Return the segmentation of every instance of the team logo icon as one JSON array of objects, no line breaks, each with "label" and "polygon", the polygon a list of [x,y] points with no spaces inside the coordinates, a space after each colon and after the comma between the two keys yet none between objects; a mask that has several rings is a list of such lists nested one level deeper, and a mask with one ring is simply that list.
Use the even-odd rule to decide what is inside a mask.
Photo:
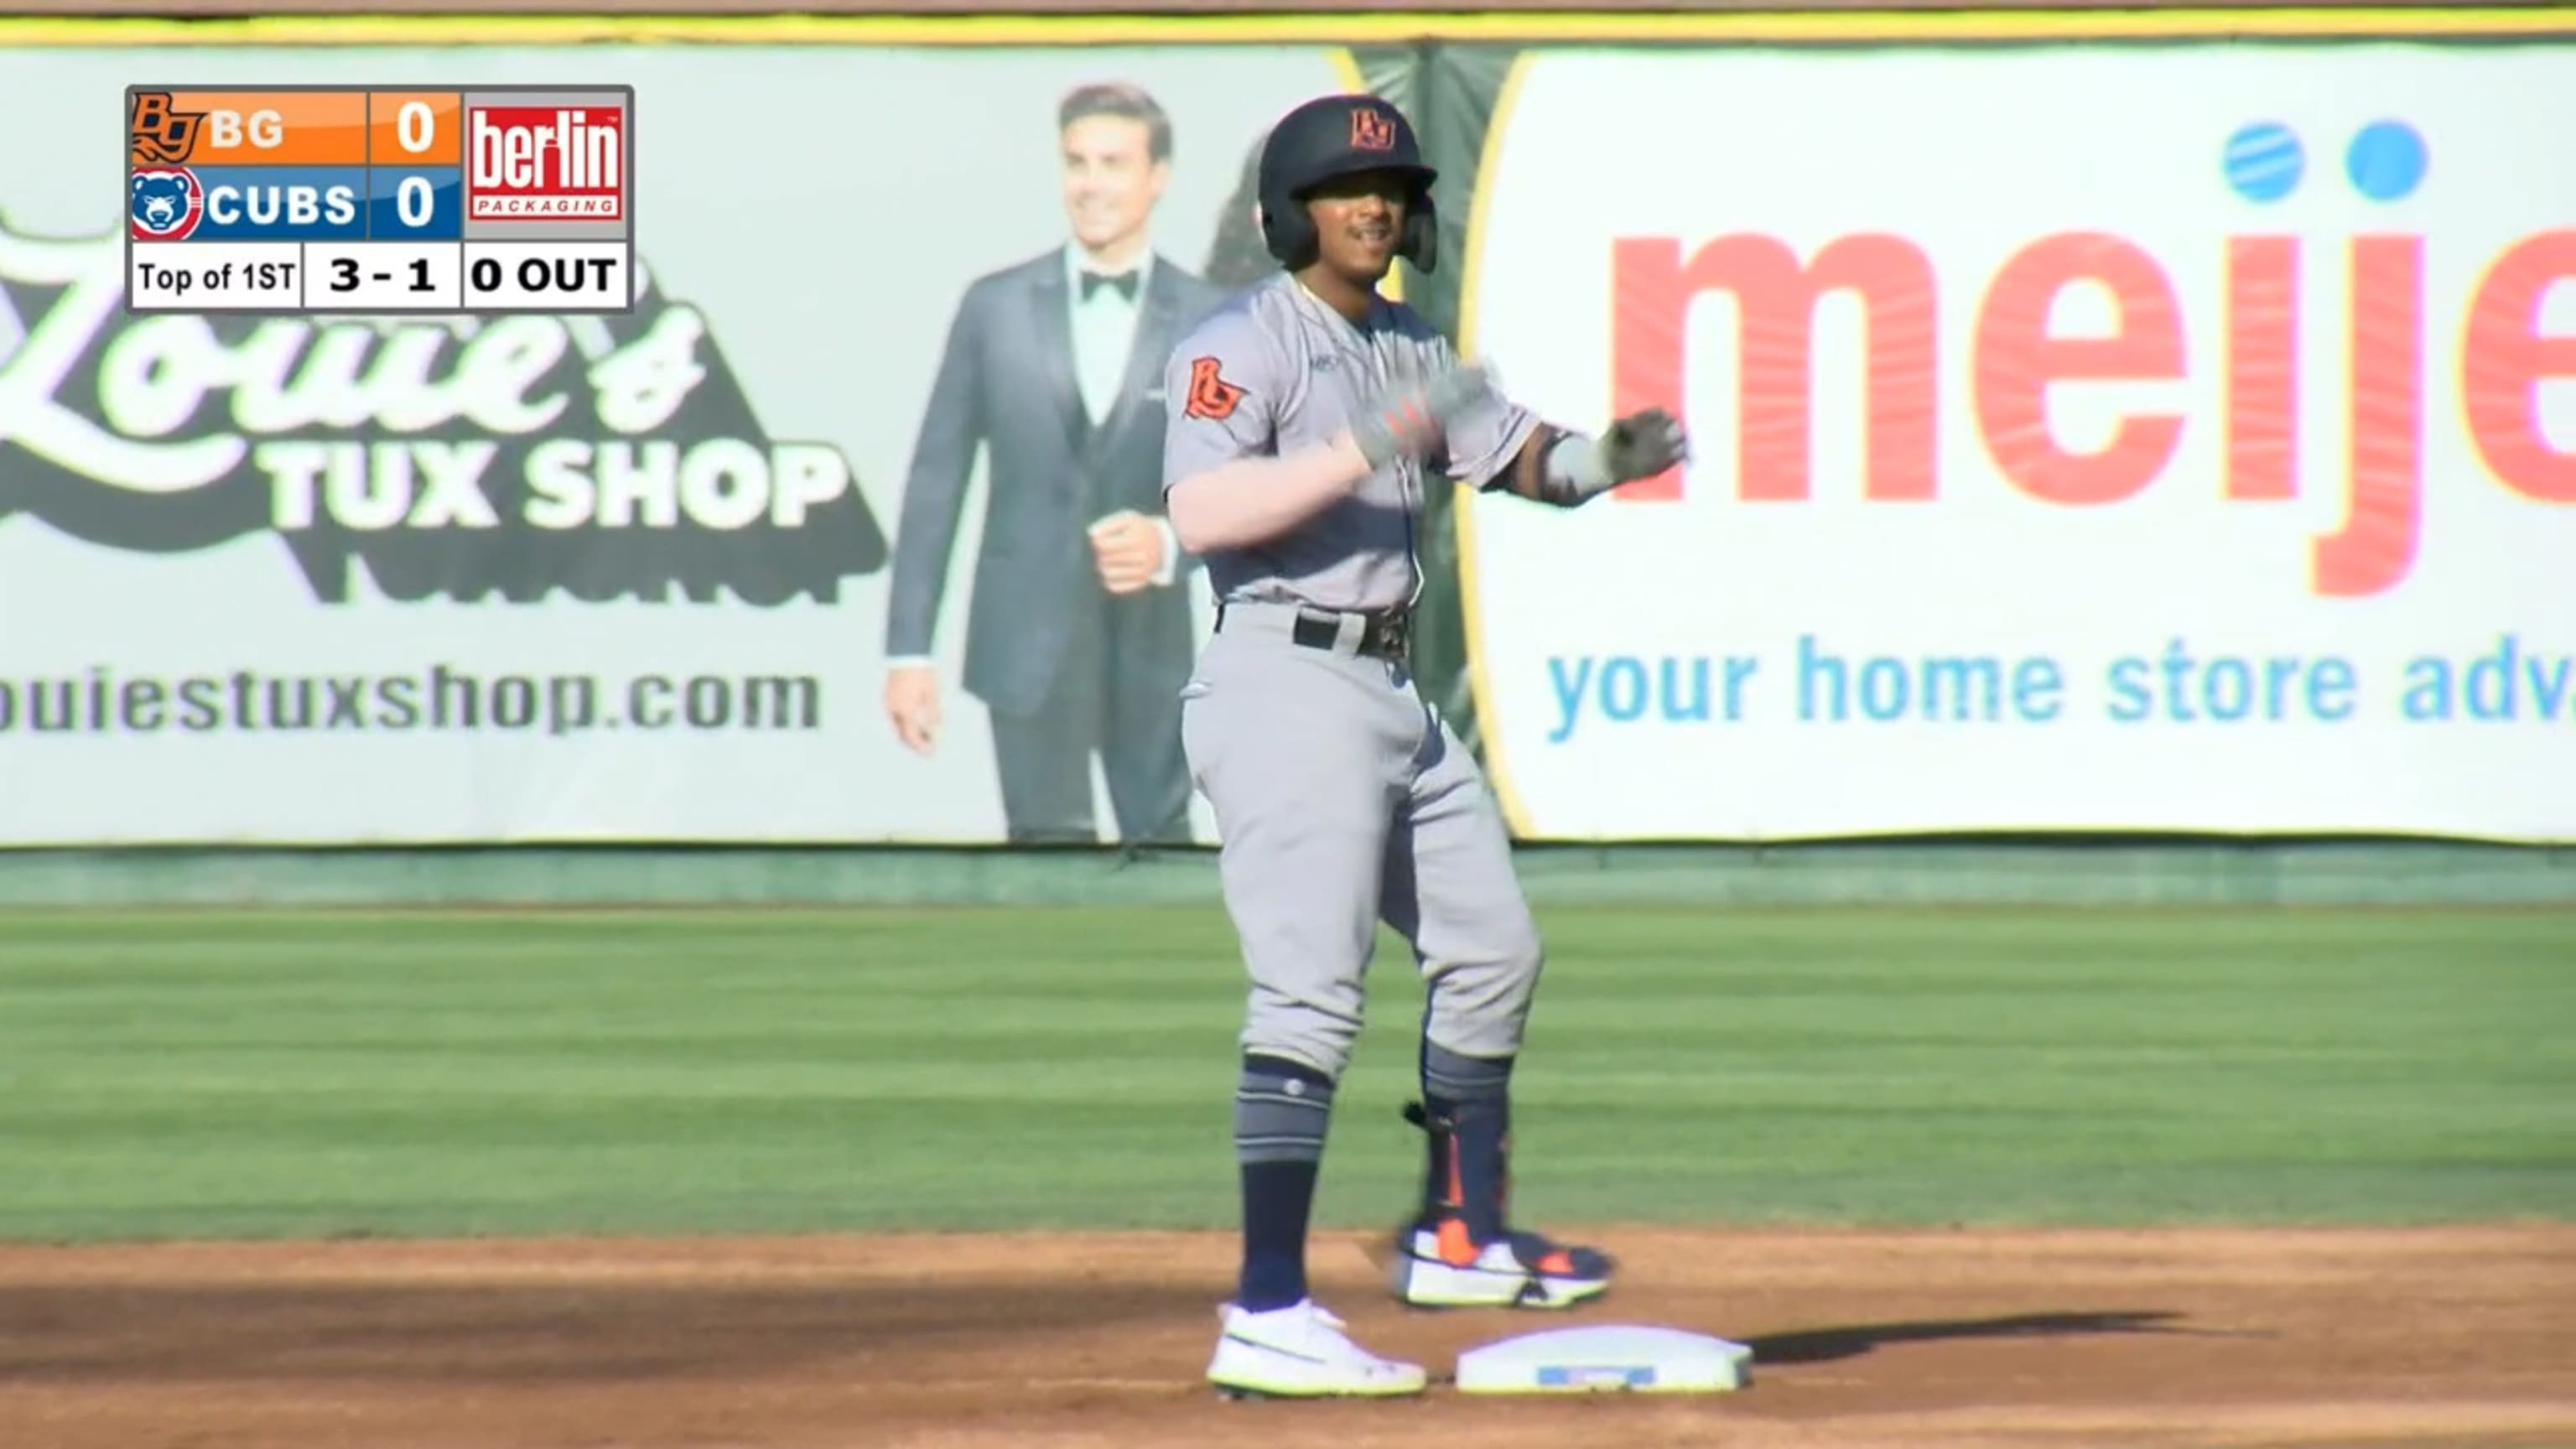
[{"label": "team logo icon", "polygon": [[1350,115],[1351,126],[1350,143],[1353,150],[1377,152],[1391,151],[1395,148],[1396,138],[1394,122],[1371,107],[1354,107]]},{"label": "team logo icon", "polygon": [[204,195],[200,181],[186,167],[134,171],[131,180],[130,203],[131,233],[135,239],[153,241],[182,241],[195,231],[203,215]]},{"label": "team logo icon", "polygon": [[170,92],[137,92],[129,122],[130,165],[147,167],[183,165],[192,157],[207,114],[202,111],[181,111]]},{"label": "team logo icon", "polygon": [[1224,379],[1219,358],[1202,355],[1192,361],[1184,415],[1194,418],[1222,421],[1231,417],[1245,395],[1245,389]]}]

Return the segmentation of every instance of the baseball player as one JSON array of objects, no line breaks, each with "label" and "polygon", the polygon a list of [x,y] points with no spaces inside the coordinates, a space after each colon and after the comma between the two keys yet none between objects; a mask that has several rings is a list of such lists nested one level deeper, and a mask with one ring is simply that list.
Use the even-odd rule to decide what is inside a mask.
[{"label": "baseball player", "polygon": [[1514,873],[1506,831],[1470,753],[1417,691],[1406,662],[1407,618],[1423,584],[1416,543],[1432,474],[1565,508],[1677,464],[1686,448],[1679,424],[1659,409],[1616,421],[1594,438],[1551,425],[1502,395],[1412,311],[1376,291],[1398,255],[1427,273],[1435,264],[1434,179],[1406,117],[1375,96],[1330,96],[1298,107],[1276,125],[1261,156],[1258,187],[1265,244],[1284,269],[1234,296],[1182,339],[1167,365],[1166,505],[1182,546],[1204,558],[1219,606],[1217,625],[1181,695],[1183,740],[1194,784],[1210,801],[1222,839],[1221,882],[1250,983],[1234,1118],[1244,1229],[1240,1276],[1207,1377],[1225,1392],[1275,1396],[1403,1395],[1425,1387],[1423,1368],[1370,1355],[1307,1292],[1304,1240],[1334,1093],[1362,1023],[1363,975],[1381,919],[1406,938],[1429,985],[1419,1060],[1422,1099],[1406,1112],[1429,1136],[1422,1208],[1398,1236],[1393,1288],[1404,1302],[1427,1306],[1565,1307],[1606,1291],[1612,1266],[1603,1254],[1514,1229],[1506,1220],[1510,1075],[1542,964],[1542,946]]}]

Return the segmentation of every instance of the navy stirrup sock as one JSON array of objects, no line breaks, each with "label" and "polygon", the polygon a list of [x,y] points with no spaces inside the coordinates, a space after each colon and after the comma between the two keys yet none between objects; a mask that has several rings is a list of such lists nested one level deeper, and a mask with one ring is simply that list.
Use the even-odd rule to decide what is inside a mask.
[{"label": "navy stirrup sock", "polygon": [[1244,1311],[1263,1312],[1293,1305],[1306,1297],[1305,1244],[1334,1088],[1328,1076],[1300,1063],[1249,1053],[1243,1059],[1234,1108],[1234,1132],[1242,1187],[1243,1255],[1236,1302]]},{"label": "navy stirrup sock", "polygon": [[1505,1236],[1510,1116],[1509,1081],[1513,1058],[1474,1058],[1448,1051],[1425,1040],[1421,1057],[1422,1125],[1430,1136],[1425,1177],[1424,1216],[1456,1215],[1463,1221],[1473,1242],[1483,1246]]}]

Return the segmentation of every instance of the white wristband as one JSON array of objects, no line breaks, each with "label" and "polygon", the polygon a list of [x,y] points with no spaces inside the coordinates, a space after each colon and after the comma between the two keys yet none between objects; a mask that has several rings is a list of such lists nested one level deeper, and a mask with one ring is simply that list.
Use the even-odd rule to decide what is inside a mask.
[{"label": "white wristband", "polygon": [[1557,439],[1543,460],[1543,486],[1550,495],[1578,503],[1615,487],[1618,481],[1610,476],[1598,445],[1592,439],[1581,434],[1568,432]]}]

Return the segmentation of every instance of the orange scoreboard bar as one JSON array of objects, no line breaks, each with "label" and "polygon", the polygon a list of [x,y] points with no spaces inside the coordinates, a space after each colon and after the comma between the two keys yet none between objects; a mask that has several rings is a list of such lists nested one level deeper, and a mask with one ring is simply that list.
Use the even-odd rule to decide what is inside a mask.
[{"label": "orange scoreboard bar", "polygon": [[137,313],[625,313],[634,309],[636,277],[633,217],[634,95],[632,86],[480,86],[465,88],[346,89],[280,86],[127,87],[127,311]]}]

